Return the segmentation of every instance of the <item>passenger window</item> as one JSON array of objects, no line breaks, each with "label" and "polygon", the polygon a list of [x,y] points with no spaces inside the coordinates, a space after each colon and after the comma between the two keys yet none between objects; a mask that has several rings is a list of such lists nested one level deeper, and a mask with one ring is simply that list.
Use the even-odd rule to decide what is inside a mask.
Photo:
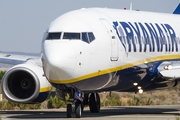
[{"label": "passenger window", "polygon": [[90,42],[92,42],[95,38],[93,33],[91,32],[88,33],[89,41]]},{"label": "passenger window", "polygon": [[80,33],[64,33],[63,39],[80,39]]},{"label": "passenger window", "polygon": [[46,40],[56,39],[60,39],[61,35],[61,31],[60,33],[48,33],[47,38],[46,36]]},{"label": "passenger window", "polygon": [[85,42],[89,43],[87,35],[87,33],[83,32],[82,35],[82,40]]}]

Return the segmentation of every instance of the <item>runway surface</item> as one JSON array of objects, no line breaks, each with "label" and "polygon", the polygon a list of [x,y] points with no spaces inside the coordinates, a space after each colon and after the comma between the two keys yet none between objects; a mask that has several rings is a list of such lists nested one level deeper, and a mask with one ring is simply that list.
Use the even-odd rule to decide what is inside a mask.
[{"label": "runway surface", "polygon": [[[123,120],[175,120],[175,116],[180,116],[180,105],[172,105],[170,106],[152,106],[124,107],[111,107],[101,108],[101,109],[100,113],[90,113],[89,108],[85,108],[84,113],[83,111],[81,120],[91,120],[89,119],[98,120]],[[56,120],[67,119],[66,116],[66,109],[62,108],[64,109],[58,109],[32,110],[9,111],[0,111],[0,120]],[[70,118],[72,119],[76,119],[74,113],[73,116],[75,118]]]}]

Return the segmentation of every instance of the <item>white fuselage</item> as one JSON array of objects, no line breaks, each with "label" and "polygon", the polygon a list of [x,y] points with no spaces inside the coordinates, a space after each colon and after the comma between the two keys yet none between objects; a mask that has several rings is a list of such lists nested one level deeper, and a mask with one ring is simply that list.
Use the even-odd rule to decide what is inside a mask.
[{"label": "white fuselage", "polygon": [[[104,88],[116,86],[121,81],[120,78],[114,79],[114,75],[120,71],[135,66],[140,66],[147,63],[162,60],[179,59],[180,39],[180,24],[178,24],[180,17],[179,15],[135,11],[97,8],[92,8],[90,9],[82,9],[73,11],[65,14],[59,17],[51,23],[44,35],[42,44],[43,64],[45,75],[52,85],[66,85],[66,87],[75,87],[81,90],[99,90]],[[78,39],[65,39],[65,33],[77,33],[81,37]],[[61,36],[57,39],[47,39],[48,33],[57,33]],[[83,33],[87,34],[87,39],[91,42],[86,42],[82,40],[83,36]],[[142,74],[141,79],[132,82],[129,88],[133,85],[134,82],[140,82],[144,76]],[[105,79],[98,82],[98,76],[104,76]],[[95,39],[91,40],[90,32],[94,34]],[[96,78],[95,81],[91,82],[92,78]],[[80,84],[77,83],[82,81],[87,81]],[[63,87],[59,87],[59,89],[63,89]]]}]

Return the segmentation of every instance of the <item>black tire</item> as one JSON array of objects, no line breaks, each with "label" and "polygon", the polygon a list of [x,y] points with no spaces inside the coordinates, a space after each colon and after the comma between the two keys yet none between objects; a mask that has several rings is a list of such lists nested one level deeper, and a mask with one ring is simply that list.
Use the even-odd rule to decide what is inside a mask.
[{"label": "black tire", "polygon": [[81,103],[77,102],[75,107],[76,107],[75,111],[76,115],[76,118],[81,118],[81,114],[82,112],[81,107]]},{"label": "black tire", "polygon": [[99,113],[100,109],[100,98],[98,93],[91,93],[89,103],[89,105],[91,113]]},{"label": "black tire", "polygon": [[67,118],[72,118],[72,106],[73,105],[69,104],[67,106]]},{"label": "black tire", "polygon": [[84,110],[84,106],[82,102],[81,107],[81,111],[83,114]]}]

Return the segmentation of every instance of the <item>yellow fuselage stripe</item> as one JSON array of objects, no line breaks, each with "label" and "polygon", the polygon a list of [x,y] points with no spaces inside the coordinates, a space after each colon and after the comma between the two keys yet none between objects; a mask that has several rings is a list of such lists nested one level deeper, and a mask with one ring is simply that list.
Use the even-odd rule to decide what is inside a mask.
[{"label": "yellow fuselage stripe", "polygon": [[131,67],[138,65],[143,64],[146,62],[151,62],[163,60],[178,59],[180,59],[180,55],[167,55],[165,56],[160,56],[146,59],[137,61],[135,62],[130,63],[117,67],[104,70],[96,72],[89,74],[76,78],[73,79],[60,81],[56,80],[51,80],[49,79],[50,82],[59,84],[63,84],[76,82],[86,79],[94,77],[105,74],[117,71]]},{"label": "yellow fuselage stripe", "polygon": [[2,101],[2,100],[1,97],[2,99],[2,94],[0,94],[0,101]]},{"label": "yellow fuselage stripe", "polygon": [[40,88],[40,92],[46,92],[51,90],[51,85],[50,87]]}]

